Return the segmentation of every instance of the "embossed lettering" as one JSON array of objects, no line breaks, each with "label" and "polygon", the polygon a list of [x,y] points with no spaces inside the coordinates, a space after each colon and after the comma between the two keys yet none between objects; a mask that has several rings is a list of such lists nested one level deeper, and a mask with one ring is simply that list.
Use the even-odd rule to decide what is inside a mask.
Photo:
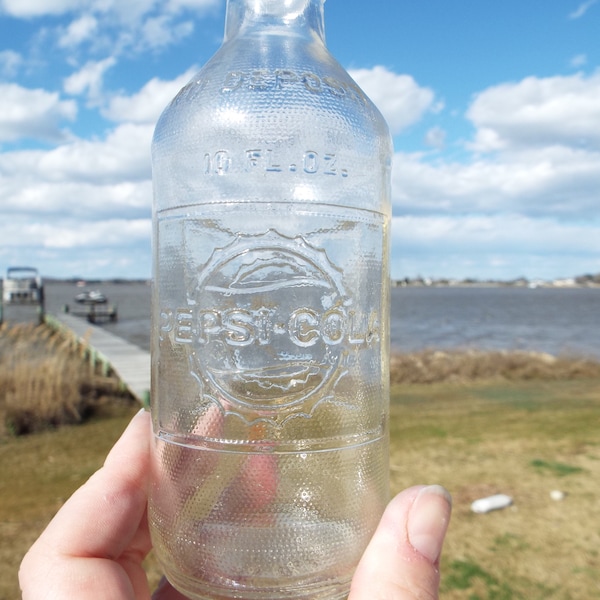
[{"label": "embossed lettering", "polygon": [[282,171],[281,165],[280,164],[276,164],[276,162],[273,156],[274,154],[273,150],[267,150],[267,163],[266,170],[272,172],[278,172]]},{"label": "embossed lettering", "polygon": [[[286,170],[292,173],[300,170],[309,175],[315,175],[319,173],[331,176],[340,176],[344,178],[348,176],[348,170],[338,166],[338,156],[334,153],[325,153],[321,154],[313,150],[308,150],[300,157],[289,157],[289,153],[272,148],[253,148],[245,151],[245,172],[259,170],[269,173],[277,173]],[[205,174],[215,173],[220,174],[233,171],[234,167],[232,158],[228,155],[221,157],[217,153],[214,158],[208,152],[204,157],[204,170]]]},{"label": "embossed lettering", "polygon": [[193,340],[193,331],[192,327],[193,321],[192,309],[177,309],[176,314],[175,341],[179,343],[190,344]]},{"label": "embossed lettering", "polygon": [[338,309],[333,309],[325,313],[322,320],[322,335],[324,342],[328,345],[336,345],[341,343],[344,338],[346,330],[346,316]]},{"label": "embossed lettering", "polygon": [[205,153],[203,157],[203,172],[207,175],[213,174],[220,175],[225,175],[231,170],[232,160],[227,150],[219,150],[213,154],[211,153]]},{"label": "embossed lettering", "polygon": [[242,84],[245,78],[244,73],[240,72],[231,72],[226,75],[224,86],[223,84],[222,91],[225,92],[231,92],[239,88]]},{"label": "embossed lettering", "polygon": [[302,81],[306,89],[314,93],[322,93],[322,87],[320,78],[316,74],[308,72],[304,72],[302,76]]},{"label": "embossed lettering", "polygon": [[330,90],[332,94],[336,96],[341,97],[346,95],[344,84],[330,77],[324,77],[322,81],[323,81]]},{"label": "embossed lettering", "polygon": [[304,155],[303,160],[303,164],[305,173],[312,174],[316,173],[318,171],[319,163],[319,156],[317,152],[311,151],[307,151]]},{"label": "embossed lettering", "polygon": [[198,337],[198,342],[205,344],[209,342],[210,336],[218,334],[221,329],[221,319],[219,311],[204,311],[200,312],[197,320],[199,328]]},{"label": "embossed lettering", "polygon": [[296,344],[301,347],[310,347],[317,343],[319,336],[318,326],[319,322],[317,313],[309,309],[299,309],[290,316],[289,323],[289,331],[290,339]]},{"label": "embossed lettering", "polygon": [[313,72],[308,71],[300,73],[289,69],[258,69],[250,71],[234,71],[227,73],[221,89],[222,93],[231,93],[243,87],[247,89],[260,92],[275,89],[293,88],[295,86],[302,86],[311,93],[320,94],[329,94],[337,98],[347,98],[362,104],[367,102],[366,98],[357,85],[351,82],[338,80],[330,76],[320,76]]},{"label": "embossed lettering", "polygon": [[169,309],[165,309],[160,311],[159,320],[159,338],[161,341],[165,339],[165,334],[170,333],[173,329],[173,311]]},{"label": "embossed lettering", "polygon": [[259,149],[246,150],[247,165],[248,169],[258,168],[259,162],[262,157],[262,151]]},{"label": "embossed lettering", "polygon": [[323,174],[330,175],[337,175],[337,168],[336,166],[337,158],[335,154],[325,154],[323,160],[325,161],[326,167]]},{"label": "embossed lettering", "polygon": [[264,69],[260,70],[256,70],[251,73],[249,80],[249,85],[250,89],[261,90],[265,90],[272,86],[272,79],[270,74],[268,70]]},{"label": "embossed lettering", "polygon": [[294,71],[282,69],[275,71],[277,87],[281,89],[285,87],[290,84],[294,83],[298,81],[299,77]]},{"label": "embossed lettering", "polygon": [[327,346],[336,346],[345,342],[352,346],[363,345],[371,345],[380,339],[379,317],[376,312],[371,313],[368,318],[359,316],[355,311],[348,311],[341,307],[335,307],[322,313],[307,307],[302,307],[292,311],[290,315],[281,314],[275,309],[262,308],[258,310],[250,310],[238,308],[220,310],[216,308],[205,310],[198,310],[191,308],[165,309],[161,310],[161,339],[166,335],[171,335],[176,343],[187,344],[196,342],[206,346],[217,339],[230,346],[245,347],[256,343],[262,345],[270,343],[274,336],[287,336],[297,347],[308,348],[322,342]]},{"label": "embossed lettering", "polygon": [[244,346],[251,345],[256,340],[255,336],[253,322],[253,317],[249,311],[241,310],[231,310],[226,313],[223,324],[226,334],[228,344],[236,346]]}]

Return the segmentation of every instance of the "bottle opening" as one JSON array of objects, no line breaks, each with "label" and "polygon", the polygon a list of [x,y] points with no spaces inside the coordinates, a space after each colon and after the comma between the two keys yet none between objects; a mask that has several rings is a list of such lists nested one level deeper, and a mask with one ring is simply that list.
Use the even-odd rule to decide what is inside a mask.
[{"label": "bottle opening", "polygon": [[276,17],[291,19],[295,18],[304,13],[308,6],[312,0],[252,0],[251,5],[254,12],[258,14],[268,15]]},{"label": "bottle opening", "polygon": [[247,25],[251,26],[258,23],[276,25],[292,26],[299,25],[313,30],[324,41],[323,9],[325,0],[228,0],[225,34],[225,41],[233,37],[243,28]]}]

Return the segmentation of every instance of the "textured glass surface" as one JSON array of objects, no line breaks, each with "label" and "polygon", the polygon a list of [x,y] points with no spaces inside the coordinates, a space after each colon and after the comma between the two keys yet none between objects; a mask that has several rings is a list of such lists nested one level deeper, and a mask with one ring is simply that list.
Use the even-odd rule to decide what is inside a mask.
[{"label": "textured glass surface", "polygon": [[339,599],[346,597],[352,573],[381,515],[388,493],[387,430],[389,317],[388,263],[390,138],[381,115],[327,51],[323,41],[322,0],[229,0],[225,43],[216,55],[173,101],[158,122],[153,145],[154,205],[153,389],[152,407],[155,437],[150,519],[154,543],[169,580],[192,599]]}]

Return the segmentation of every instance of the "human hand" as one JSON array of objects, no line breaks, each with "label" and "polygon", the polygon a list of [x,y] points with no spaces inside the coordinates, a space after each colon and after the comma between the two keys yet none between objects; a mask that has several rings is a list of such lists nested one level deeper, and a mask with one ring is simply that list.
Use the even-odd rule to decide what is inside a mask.
[{"label": "human hand", "polygon": [[[64,505],[23,559],[19,573],[23,600],[63,600],[70,597],[79,600],[150,600],[151,594],[142,562],[151,547],[146,511],[150,465],[150,426],[148,413],[140,411],[108,455],[104,465]],[[396,496],[387,507],[379,526],[355,573],[349,600],[409,600],[437,598],[439,583],[439,558],[450,516],[450,500],[447,492],[438,486],[411,488]],[[152,596],[153,600],[187,600],[164,580]]]}]

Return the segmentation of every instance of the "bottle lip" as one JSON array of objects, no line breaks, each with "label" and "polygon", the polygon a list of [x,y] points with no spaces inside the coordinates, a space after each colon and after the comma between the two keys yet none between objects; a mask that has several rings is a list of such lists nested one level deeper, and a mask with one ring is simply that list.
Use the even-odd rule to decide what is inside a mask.
[{"label": "bottle lip", "polygon": [[324,42],[324,6],[325,0],[227,0],[227,9],[224,42],[239,34],[242,29],[256,25],[282,26],[290,29],[300,30],[305,29],[316,33]]},{"label": "bottle lip", "polygon": [[288,19],[296,18],[306,11],[309,5],[314,3],[323,4],[325,0],[246,0],[246,4],[252,8],[256,14],[265,15]]}]

